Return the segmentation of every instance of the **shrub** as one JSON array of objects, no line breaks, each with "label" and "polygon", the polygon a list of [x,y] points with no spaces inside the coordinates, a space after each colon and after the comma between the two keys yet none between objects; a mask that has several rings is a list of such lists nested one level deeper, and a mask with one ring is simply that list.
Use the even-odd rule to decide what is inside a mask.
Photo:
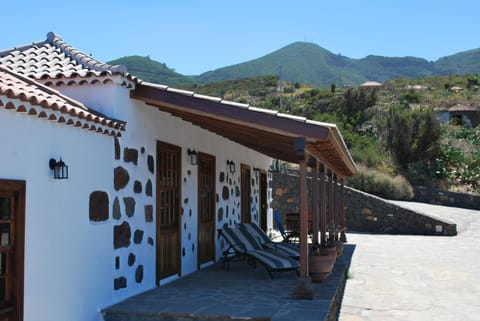
[{"label": "shrub", "polygon": [[380,131],[382,134],[385,145],[391,153],[398,166],[405,169],[412,163],[433,161],[437,158],[439,151],[439,141],[441,134],[439,123],[431,109],[419,110],[413,110],[401,105],[390,108],[389,113],[385,119],[380,119],[378,123]]},{"label": "shrub", "polygon": [[408,200],[412,199],[414,195],[412,187],[406,179],[401,175],[393,176],[370,169],[361,167],[356,175],[346,179],[346,184],[352,187],[377,196],[388,199],[404,200]]}]

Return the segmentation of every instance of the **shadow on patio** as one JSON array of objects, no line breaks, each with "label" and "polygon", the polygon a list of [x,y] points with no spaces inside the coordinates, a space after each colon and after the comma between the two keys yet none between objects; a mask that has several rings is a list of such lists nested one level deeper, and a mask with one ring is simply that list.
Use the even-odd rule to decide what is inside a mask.
[{"label": "shadow on patio", "polygon": [[193,320],[197,321],[204,320],[236,320],[311,321],[337,320],[345,283],[345,278],[355,247],[351,244],[345,244],[344,254],[337,259],[333,272],[326,280],[320,283],[313,283],[314,300],[296,300],[291,297],[296,285],[297,279],[295,272],[279,272],[274,274],[275,278],[271,279],[265,269],[259,265],[254,269],[245,262],[232,262],[229,270],[224,270],[221,263],[191,274],[169,284],[162,286],[125,300],[102,311],[105,321],[126,321]]}]

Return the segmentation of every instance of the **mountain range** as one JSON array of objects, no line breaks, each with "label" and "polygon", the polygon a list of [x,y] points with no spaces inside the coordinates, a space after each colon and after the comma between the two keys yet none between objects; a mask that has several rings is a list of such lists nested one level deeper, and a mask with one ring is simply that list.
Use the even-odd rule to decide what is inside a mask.
[{"label": "mountain range", "polygon": [[359,59],[350,58],[339,54],[335,54],[315,44],[306,42],[295,42],[260,58],[210,71],[194,76],[188,76],[177,73],[165,64],[152,60],[148,57],[132,56],[120,58],[107,63],[114,65],[121,64],[126,66],[129,72],[146,81],[164,84],[176,87],[192,87],[196,84],[201,84],[252,77],[272,75],[280,75],[283,81],[304,83],[328,88],[333,82],[337,85],[357,85],[368,80],[382,82],[401,77],[411,78],[437,76],[453,74],[462,75],[480,73],[480,48],[461,52],[432,61],[416,57],[388,57],[372,55]]}]

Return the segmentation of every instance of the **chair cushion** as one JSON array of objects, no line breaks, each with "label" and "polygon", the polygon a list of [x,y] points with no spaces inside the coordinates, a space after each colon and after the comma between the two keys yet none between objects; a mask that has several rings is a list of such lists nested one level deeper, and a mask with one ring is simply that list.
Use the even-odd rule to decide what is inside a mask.
[{"label": "chair cushion", "polygon": [[242,229],[252,236],[255,239],[265,248],[272,249],[270,250],[275,250],[284,255],[294,258],[299,258],[300,254],[299,248],[295,244],[287,243],[280,243],[272,242],[270,239],[260,227],[254,223],[245,223],[240,225],[240,229]]}]

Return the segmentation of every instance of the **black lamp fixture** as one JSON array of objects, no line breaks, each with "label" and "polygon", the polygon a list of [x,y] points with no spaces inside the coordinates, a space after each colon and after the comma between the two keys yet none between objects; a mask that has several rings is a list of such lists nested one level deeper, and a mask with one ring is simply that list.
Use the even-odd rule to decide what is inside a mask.
[{"label": "black lamp fixture", "polygon": [[236,172],[235,163],[231,160],[227,160],[227,166],[229,170],[230,173],[232,174]]},{"label": "black lamp fixture", "polygon": [[255,176],[258,181],[260,169],[255,167],[253,169],[254,173],[255,171]]},{"label": "black lamp fixture", "polygon": [[188,149],[188,151],[187,152],[190,157],[191,165],[198,165],[198,156],[197,152],[193,149]]},{"label": "black lamp fixture", "polygon": [[49,160],[49,167],[52,171],[53,169],[54,174],[53,178],[56,179],[68,179],[68,166],[63,162],[61,158],[58,162],[54,159],[53,158]]}]

